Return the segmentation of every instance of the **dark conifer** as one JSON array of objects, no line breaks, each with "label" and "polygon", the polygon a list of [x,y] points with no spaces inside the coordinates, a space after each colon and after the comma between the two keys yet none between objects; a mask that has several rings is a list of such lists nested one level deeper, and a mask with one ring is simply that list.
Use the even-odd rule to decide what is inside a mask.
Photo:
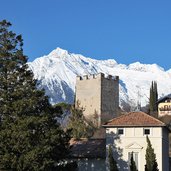
[{"label": "dark conifer", "polygon": [[157,106],[158,96],[157,83],[158,82],[154,81],[154,93],[153,91],[154,95],[154,102],[155,100],[154,105],[154,111],[157,111]]},{"label": "dark conifer", "polygon": [[131,156],[130,167],[130,171],[137,171],[136,163],[135,162],[133,158],[133,153],[132,151]]},{"label": "dark conifer", "polygon": [[68,151],[68,142],[70,138],[68,132],[64,132],[54,118],[59,114],[49,103],[48,100],[43,91],[37,90],[36,87],[37,82],[33,78],[33,73],[28,68],[27,63],[27,57],[23,53],[23,41],[21,35],[17,35],[8,29],[12,24],[4,20],[0,24],[0,170],[27,171],[43,171],[47,170],[49,171],[53,170],[55,165],[61,160],[64,159]]},{"label": "dark conifer", "polygon": [[111,145],[109,147],[108,155],[109,165],[110,171],[119,171],[117,167],[117,164],[114,158],[113,157],[113,153]]},{"label": "dark conifer", "polygon": [[154,95],[153,90],[154,92],[153,84],[153,80],[150,88],[150,112],[154,111]]},{"label": "dark conifer", "polygon": [[154,161],[153,170],[151,171],[159,171],[158,166],[158,164],[156,160]]},{"label": "dark conifer", "polygon": [[149,103],[150,108],[150,113],[153,113],[157,111],[157,104],[158,96],[157,83],[154,81],[153,80],[150,88],[150,100],[149,98],[150,102],[149,101],[150,105]]},{"label": "dark conifer", "polygon": [[158,167],[156,160],[156,154],[154,152],[154,148],[153,150],[152,145],[149,138],[148,139],[148,135],[146,139],[147,141],[147,145],[145,158],[146,160],[146,170],[149,171],[158,171],[157,165]]},{"label": "dark conifer", "polygon": [[69,119],[68,125],[68,129],[71,129],[72,131],[72,137],[77,139],[84,138],[88,138],[92,136],[94,132],[94,130],[93,126],[90,125],[86,120],[83,115],[83,109],[79,106],[79,102],[77,102],[77,105],[71,107],[71,115]]}]

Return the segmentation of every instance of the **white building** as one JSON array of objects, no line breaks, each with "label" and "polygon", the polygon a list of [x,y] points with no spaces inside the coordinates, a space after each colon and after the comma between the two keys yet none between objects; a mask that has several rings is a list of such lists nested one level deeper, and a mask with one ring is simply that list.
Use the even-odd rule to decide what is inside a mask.
[{"label": "white building", "polygon": [[109,121],[104,125],[103,125],[106,129],[106,145],[108,146],[109,144],[113,145],[113,151],[114,157],[117,162],[120,171],[129,171],[129,161],[132,151],[133,153],[134,159],[137,166],[138,171],[144,171],[145,166],[146,162],[145,157],[147,144],[146,140],[146,136],[148,135],[155,153],[158,165],[159,171],[169,171],[169,142],[168,137],[169,131],[164,123],[155,118],[148,115],[142,112],[132,112],[113,119]]},{"label": "white building", "polygon": [[171,116],[171,94],[168,95],[163,97],[159,99],[157,103],[158,103],[158,117]]}]

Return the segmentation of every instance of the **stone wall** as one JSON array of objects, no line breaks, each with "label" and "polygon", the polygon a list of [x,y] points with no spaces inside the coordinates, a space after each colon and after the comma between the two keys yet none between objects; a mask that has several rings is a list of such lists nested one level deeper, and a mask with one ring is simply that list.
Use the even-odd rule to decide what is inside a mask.
[{"label": "stone wall", "polygon": [[109,75],[107,78],[102,77],[101,88],[101,106],[102,122],[106,122],[106,121],[115,117],[118,116],[119,102],[119,76],[113,77]]},{"label": "stone wall", "polygon": [[118,76],[114,77],[109,75],[110,76],[106,77],[101,73],[97,75],[84,76],[82,77],[78,76],[76,82],[76,98],[74,102],[79,103],[79,107],[83,107],[84,111],[83,113],[86,118],[91,120],[93,122],[99,126],[100,126],[102,122],[113,118],[117,116],[119,105],[119,78]]}]

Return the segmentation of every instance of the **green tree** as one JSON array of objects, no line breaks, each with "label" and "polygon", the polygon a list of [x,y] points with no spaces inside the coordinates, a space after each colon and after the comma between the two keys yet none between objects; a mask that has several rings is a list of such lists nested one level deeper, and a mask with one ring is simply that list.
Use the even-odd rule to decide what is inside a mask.
[{"label": "green tree", "polygon": [[88,138],[92,136],[93,134],[93,128],[86,120],[83,115],[83,108],[80,108],[78,101],[76,107],[74,106],[71,107],[71,115],[69,119],[68,125],[68,129],[71,129],[72,131],[72,137],[77,139],[84,138]]},{"label": "green tree", "polygon": [[108,155],[109,165],[110,171],[119,171],[117,165],[117,163],[113,157],[113,154],[112,147],[113,146],[109,145]]},{"label": "green tree", "polygon": [[0,22],[0,170],[25,171],[44,171],[46,170],[50,171],[55,169],[55,165],[66,157],[69,151],[69,146],[68,142],[70,138],[69,131],[64,132],[54,118],[58,115],[58,110],[50,105],[47,97],[44,92],[36,89],[37,82],[33,78],[33,73],[28,68],[27,63],[27,57],[23,53],[23,48],[22,50],[23,43],[22,36],[16,34],[9,30],[10,25],[12,24],[4,20]]},{"label": "green tree", "polygon": [[146,138],[147,144],[146,153],[145,157],[146,161],[146,167],[145,165],[146,171],[158,171],[158,165],[156,161],[156,154],[154,152],[154,148],[153,150],[152,145],[149,138],[148,139],[148,135]]},{"label": "green tree", "polygon": [[158,96],[157,83],[154,81],[153,80],[150,88],[150,113],[156,112],[157,110],[157,104]]},{"label": "green tree", "polygon": [[153,170],[151,171],[159,171],[158,166],[158,164],[156,160],[154,161]]},{"label": "green tree", "polygon": [[138,171],[134,160],[133,157],[133,151],[131,154],[130,167],[130,171]]}]

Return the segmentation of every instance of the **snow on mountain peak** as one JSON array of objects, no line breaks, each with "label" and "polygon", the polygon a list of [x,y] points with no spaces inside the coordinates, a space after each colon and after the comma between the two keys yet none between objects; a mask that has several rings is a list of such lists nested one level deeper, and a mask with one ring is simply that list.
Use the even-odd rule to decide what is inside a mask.
[{"label": "snow on mountain peak", "polygon": [[120,79],[120,105],[123,109],[128,107],[128,105],[132,109],[136,107],[139,101],[143,107],[149,102],[149,91],[152,81],[157,81],[158,85],[158,89],[159,97],[171,93],[171,70],[165,72],[163,68],[155,64],[142,64],[138,62],[133,63],[129,65],[119,64],[113,59],[103,60],[99,60],[85,57],[79,54],[70,53],[66,50],[59,48],[55,48],[49,55],[38,58],[28,64],[30,68],[33,72],[35,77],[40,83],[38,88],[42,88],[45,89],[46,93],[49,97],[50,102],[53,104],[63,102],[73,103],[74,98],[76,75],[87,75],[102,73],[106,75],[110,74],[114,76],[118,75]]},{"label": "snow on mountain peak", "polygon": [[137,62],[130,64],[128,67],[128,69],[140,71],[144,72],[148,72],[149,70],[149,72],[164,71],[164,69],[156,64],[143,64],[139,62]]},{"label": "snow on mountain peak", "polygon": [[68,55],[69,55],[68,51],[60,48],[58,46],[56,49],[51,52],[50,52],[48,56],[53,57],[60,57],[58,58],[63,57],[64,57]]}]

